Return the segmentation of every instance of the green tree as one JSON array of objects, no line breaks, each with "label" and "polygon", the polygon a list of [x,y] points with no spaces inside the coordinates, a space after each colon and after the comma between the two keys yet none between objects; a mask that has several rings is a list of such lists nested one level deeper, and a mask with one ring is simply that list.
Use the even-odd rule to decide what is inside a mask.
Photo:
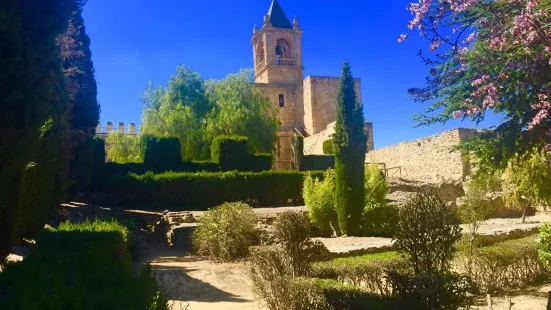
[{"label": "green tree", "polygon": [[525,213],[528,208],[538,205],[550,206],[551,202],[551,157],[547,151],[541,147],[534,147],[529,153],[521,154],[517,154],[509,163],[504,173],[503,192],[505,202],[507,207],[519,209],[523,210],[522,221],[524,224],[525,218]]},{"label": "green tree", "polygon": [[0,3],[0,33],[1,43],[0,63],[4,64],[0,73],[0,153],[0,258],[0,262],[9,252],[12,244],[20,241],[22,236],[29,236],[44,223],[49,211],[62,198],[66,162],[63,157],[62,148],[66,126],[64,118],[67,107],[67,93],[60,55],[56,40],[57,36],[65,30],[72,11],[77,8],[75,0],[55,0],[47,1],[39,0],[17,1],[10,0]]},{"label": "green tree", "polygon": [[97,98],[97,85],[94,75],[95,70],[93,65],[90,47],[90,39],[87,34],[82,15],[82,9],[87,0],[78,0],[78,9],[74,10],[65,33],[59,36],[57,40],[60,48],[64,72],[67,79],[67,87],[69,98],[67,115],[68,127],[67,143],[64,144],[65,151],[70,158],[69,177],[72,182],[72,191],[75,192],[87,187],[93,167],[93,149],[90,142],[95,133],[95,128],[99,121],[100,113],[100,108]]},{"label": "green tree", "polygon": [[206,134],[207,113],[211,110],[211,105],[206,95],[204,82],[197,73],[184,66],[179,66],[166,87],[153,88],[150,83],[143,96],[142,133],[163,137],[179,137],[181,144],[183,158],[187,160],[209,158],[209,148],[210,144]]},{"label": "green tree", "polygon": [[107,160],[111,162],[122,163],[137,163],[141,161],[140,150],[140,140],[138,136],[132,135],[127,135],[122,133],[116,132],[110,132],[106,139]]},{"label": "green tree", "polygon": [[367,151],[367,137],[364,128],[364,119],[361,105],[356,96],[353,78],[349,63],[344,61],[338,94],[337,109],[337,119],[335,129],[334,142],[336,181],[336,205],[339,222],[342,232],[348,235],[358,235],[362,212],[364,205],[364,187],[365,155]]},{"label": "green tree", "polygon": [[242,70],[238,73],[228,75],[224,80],[211,83],[212,90],[210,93],[211,101],[215,103],[215,108],[209,119],[208,126],[208,132],[210,139],[220,135],[239,136],[245,136],[249,138],[249,145],[253,153],[272,153],[273,148],[277,138],[276,133],[278,126],[277,115],[277,111],[270,101],[259,88],[255,87],[252,82],[253,70]]},{"label": "green tree", "polygon": [[196,73],[185,67],[178,67],[176,74],[171,77],[168,87],[153,88],[150,84],[143,97],[142,132],[156,136],[175,136],[181,140],[183,158],[187,160],[195,160],[208,159],[211,141],[217,136],[226,135],[244,136],[248,138],[251,151],[257,153],[271,153],[276,138],[277,124],[277,112],[269,100],[260,89],[255,88],[251,80],[251,70],[244,70],[236,74],[230,74],[226,79],[219,81],[205,81]]}]

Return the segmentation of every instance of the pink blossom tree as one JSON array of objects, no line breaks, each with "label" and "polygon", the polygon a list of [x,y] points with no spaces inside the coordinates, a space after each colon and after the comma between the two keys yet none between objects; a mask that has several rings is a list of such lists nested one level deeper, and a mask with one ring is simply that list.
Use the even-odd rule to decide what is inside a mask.
[{"label": "pink blossom tree", "polygon": [[[504,168],[508,160],[517,152],[523,152],[536,144],[546,144],[546,149],[551,149],[549,142],[551,134],[551,0],[420,0],[407,6],[413,17],[408,26],[410,32],[416,31],[429,42],[429,55],[419,52],[423,62],[431,68],[425,87],[408,90],[418,102],[432,102],[423,115],[415,115],[418,125],[446,122],[451,119],[468,119],[479,123],[489,111],[503,115],[502,122],[493,130],[485,132],[482,136],[463,145],[464,149],[479,157],[481,165],[490,168]],[[409,34],[403,34],[398,37],[399,42],[405,41]]]}]

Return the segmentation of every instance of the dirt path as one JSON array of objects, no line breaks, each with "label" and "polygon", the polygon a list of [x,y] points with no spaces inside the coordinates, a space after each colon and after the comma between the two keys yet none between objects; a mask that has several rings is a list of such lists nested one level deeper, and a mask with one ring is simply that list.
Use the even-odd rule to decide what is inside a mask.
[{"label": "dirt path", "polygon": [[251,290],[246,265],[242,263],[234,263],[216,264],[212,262],[198,259],[185,253],[169,250],[157,250],[147,257],[153,268],[158,281],[168,294],[174,310],[186,309],[191,310],[253,310],[262,309],[255,300]]}]

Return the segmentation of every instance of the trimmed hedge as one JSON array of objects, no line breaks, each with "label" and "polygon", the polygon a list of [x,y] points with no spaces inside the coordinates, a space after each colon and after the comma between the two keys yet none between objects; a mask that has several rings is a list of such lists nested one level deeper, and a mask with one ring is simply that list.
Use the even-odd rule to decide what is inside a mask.
[{"label": "trimmed hedge", "polygon": [[57,230],[51,229],[43,233],[27,258],[21,262],[9,265],[0,274],[0,309],[153,309],[168,309],[168,305],[157,285],[150,268],[145,268],[139,276],[135,276],[128,250],[128,236],[126,228],[117,222],[88,221],[80,224],[62,223]]},{"label": "trimmed hedge", "polygon": [[149,135],[143,135],[140,142],[143,162],[147,170],[156,171],[176,171],[182,163],[181,145],[179,139],[175,137],[156,137]]},{"label": "trimmed hedge", "polygon": [[106,172],[105,167],[106,163],[106,159],[105,140],[99,137],[94,137],[94,162],[93,171],[91,179],[89,186],[89,191],[98,191],[102,189],[104,180],[106,176]]},{"label": "trimmed hedge", "polygon": [[296,309],[321,309],[358,310],[384,310],[397,309],[398,303],[396,299],[367,292],[356,286],[343,284],[338,281],[306,278],[296,278],[291,285],[294,294]]},{"label": "trimmed hedge", "polygon": [[223,171],[231,171],[235,170],[240,171],[246,171],[249,166],[248,139],[249,138],[236,136],[218,136],[213,141],[211,145],[211,159],[219,165]]},{"label": "trimmed hedge", "polygon": [[405,269],[405,265],[403,260],[397,252],[381,252],[383,253],[369,254],[361,256],[342,258],[338,258],[328,261],[313,263],[311,271],[311,276],[316,278],[337,280],[341,282],[345,282],[357,286],[362,286],[362,288],[371,293],[389,296],[392,294],[392,288],[390,284],[386,279],[388,275],[388,271]]},{"label": "trimmed hedge", "polygon": [[301,171],[318,171],[330,169],[335,167],[335,156],[331,155],[306,155],[302,159]]},{"label": "trimmed hedge", "polygon": [[127,163],[123,164],[115,163],[106,163],[105,165],[106,173],[109,175],[124,175],[130,173],[139,174],[143,174],[149,171],[156,173],[163,173],[168,171],[179,172],[199,172],[203,171],[210,172],[216,172],[220,171],[220,167],[215,163],[208,161],[195,161],[191,162],[187,161],[182,161],[177,165],[168,170],[155,168],[149,167],[142,163]]},{"label": "trimmed hedge", "polygon": [[322,146],[323,148],[323,153],[327,155],[331,155],[334,154],[334,150],[333,139],[329,139],[324,141]]},{"label": "trimmed hedge", "polygon": [[272,169],[272,155],[270,154],[258,154],[254,155],[249,155],[249,163],[250,171],[253,172],[257,172],[268,171]]},{"label": "trimmed hedge", "polygon": [[[297,203],[302,201],[302,191],[304,176],[302,172],[284,171],[266,171],[257,173],[246,172],[192,173],[177,173],[171,172],[160,174],[146,173],[142,175],[133,174],[123,175],[112,175],[107,179],[106,193],[112,202],[123,205],[127,205],[160,208],[174,208],[188,210],[204,210],[228,202],[244,201],[269,206],[292,202]],[[319,178],[323,177],[323,172],[316,172],[312,174]]]},{"label": "trimmed hedge", "polygon": [[[491,294],[502,293],[506,293],[510,289],[514,289],[523,288],[544,279],[549,279],[550,274],[548,270],[538,257],[538,248],[535,235],[520,239],[510,240],[489,246],[476,249],[472,258],[472,279],[480,293],[487,293]],[[456,266],[460,272],[467,272],[469,269],[469,258],[466,253],[456,258]]]}]

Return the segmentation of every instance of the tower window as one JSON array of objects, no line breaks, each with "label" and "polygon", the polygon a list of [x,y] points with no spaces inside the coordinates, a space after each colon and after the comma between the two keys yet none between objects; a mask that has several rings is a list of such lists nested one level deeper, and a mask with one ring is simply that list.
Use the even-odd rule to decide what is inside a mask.
[{"label": "tower window", "polygon": [[283,94],[279,94],[279,107],[282,108],[285,106],[285,99]]}]

